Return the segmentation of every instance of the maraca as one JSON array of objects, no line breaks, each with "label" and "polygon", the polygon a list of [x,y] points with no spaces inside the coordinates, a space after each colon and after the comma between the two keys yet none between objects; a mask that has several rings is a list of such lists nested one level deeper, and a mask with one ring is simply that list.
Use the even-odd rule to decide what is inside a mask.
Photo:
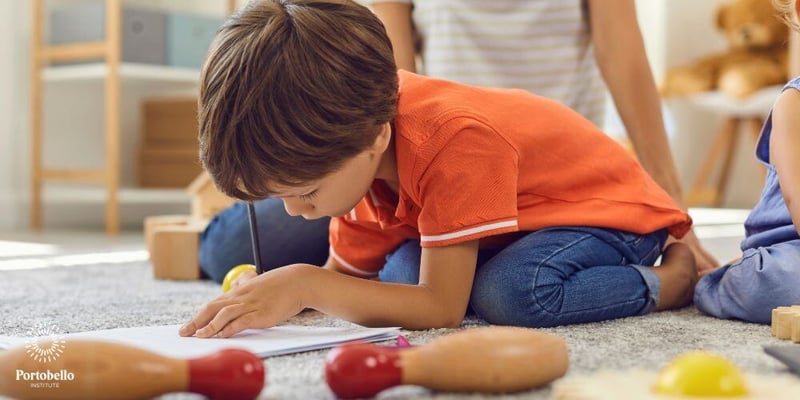
[{"label": "maraca", "polygon": [[405,384],[420,385],[431,389],[447,391],[496,392],[515,392],[540,386],[564,375],[569,365],[566,343],[562,338],[531,329],[508,327],[488,327],[463,331],[436,339],[427,344],[402,350],[386,349],[375,345],[358,343],[342,345],[328,353],[326,360],[326,382],[339,398],[354,398],[371,397],[389,387]]},{"label": "maraca", "polygon": [[[263,389],[265,378],[265,369],[261,359],[250,352],[235,349],[223,350],[204,357],[186,360],[171,358],[133,347],[115,343],[85,340],[67,340],[58,344],[64,353],[49,362],[41,362],[26,351],[26,347],[19,347],[0,354],[0,395],[20,399],[45,399],[49,400],[94,398],[113,399],[133,399],[150,398],[171,392],[191,392],[201,394],[213,399],[255,399]],[[43,348],[53,348],[45,342]]]}]

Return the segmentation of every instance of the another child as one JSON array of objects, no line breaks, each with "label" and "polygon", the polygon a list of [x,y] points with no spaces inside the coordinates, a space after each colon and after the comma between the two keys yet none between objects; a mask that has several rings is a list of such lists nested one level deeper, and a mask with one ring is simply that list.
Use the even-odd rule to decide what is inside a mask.
[{"label": "another child", "polygon": [[691,228],[691,220],[619,145],[578,114],[555,102],[523,91],[479,88],[396,71],[391,45],[383,25],[368,9],[349,0],[254,0],[221,28],[204,67],[200,97],[201,160],[221,190],[234,197],[250,201],[273,197],[281,199],[288,213],[310,219],[330,216],[330,255],[323,269],[303,263],[277,268],[250,279],[209,304],[180,330],[182,335],[227,337],[248,328],[275,326],[308,307],[364,325],[401,326],[414,329],[459,326],[469,304],[478,315],[493,324],[538,327],[606,320],[683,306],[690,301],[696,275],[693,255],[684,244],[673,244],[663,254],[662,266],[652,268],[669,234],[680,238]]},{"label": "another child", "polygon": [[[731,318],[760,323],[770,323],[772,309],[779,306],[800,304],[800,186],[800,78],[795,78],[785,86],[763,128],[756,147],[756,156],[767,168],[767,176],[761,198],[745,222],[746,237],[741,244],[742,258],[711,272],[699,281],[696,287],[694,302],[701,311],[720,318]],[[800,30],[792,15],[797,15],[800,9],[796,0],[776,0],[775,4],[784,14],[791,27]]]}]

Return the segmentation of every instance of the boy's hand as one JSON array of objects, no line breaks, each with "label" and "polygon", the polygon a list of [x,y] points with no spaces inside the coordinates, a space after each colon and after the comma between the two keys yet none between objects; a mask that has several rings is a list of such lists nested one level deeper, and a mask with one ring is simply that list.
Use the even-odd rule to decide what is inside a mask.
[{"label": "boy's hand", "polygon": [[245,283],[253,278],[257,277],[259,275],[254,271],[243,271],[231,284],[231,289],[234,289],[245,284]]},{"label": "boy's hand", "polygon": [[308,268],[319,268],[309,265],[297,264],[275,269],[258,276],[248,278],[230,291],[209,303],[190,321],[178,331],[181,336],[195,336],[199,338],[220,337],[229,337],[244,330],[252,328],[268,328],[279,324],[297,314],[305,308],[303,295],[306,291],[300,287],[303,282],[303,276],[308,272]]}]

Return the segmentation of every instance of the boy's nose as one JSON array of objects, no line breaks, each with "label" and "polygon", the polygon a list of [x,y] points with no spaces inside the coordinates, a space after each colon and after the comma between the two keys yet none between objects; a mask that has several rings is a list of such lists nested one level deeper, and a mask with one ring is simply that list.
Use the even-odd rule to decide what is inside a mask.
[{"label": "boy's nose", "polygon": [[298,216],[308,211],[309,207],[306,203],[299,199],[295,198],[284,198],[283,201],[285,209],[288,215],[293,216]]}]

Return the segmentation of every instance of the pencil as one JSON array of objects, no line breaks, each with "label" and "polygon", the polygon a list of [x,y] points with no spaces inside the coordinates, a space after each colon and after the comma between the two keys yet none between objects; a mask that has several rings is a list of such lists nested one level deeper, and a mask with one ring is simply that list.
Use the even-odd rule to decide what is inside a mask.
[{"label": "pencil", "polygon": [[259,238],[254,204],[251,202],[247,202],[249,221],[250,228],[251,240],[253,250],[254,260],[256,271],[259,275],[263,272],[261,260],[260,246],[259,243],[260,243]]}]

